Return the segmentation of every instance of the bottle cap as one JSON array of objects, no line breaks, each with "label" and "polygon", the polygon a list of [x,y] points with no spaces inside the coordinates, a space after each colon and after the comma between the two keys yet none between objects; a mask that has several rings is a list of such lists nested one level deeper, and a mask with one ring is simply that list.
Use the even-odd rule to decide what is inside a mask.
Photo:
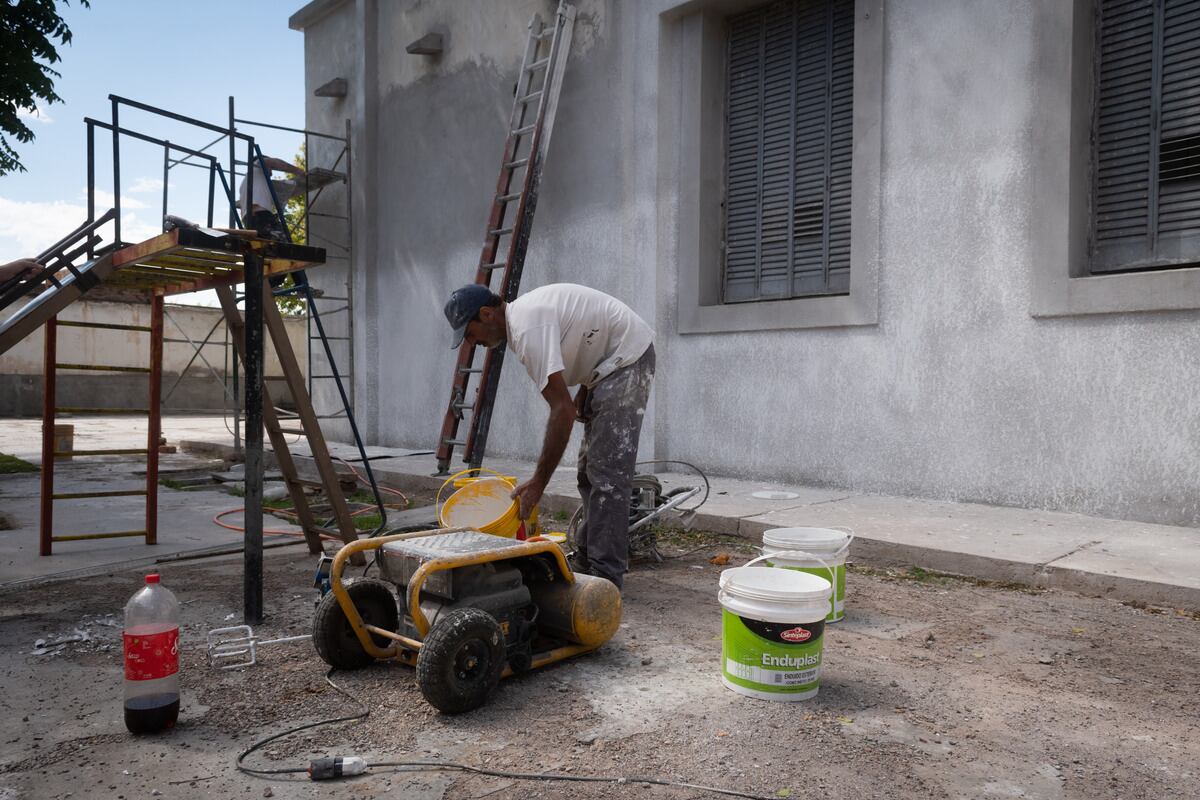
[{"label": "bottle cap", "polygon": [[160,576],[157,574],[148,574],[145,578],[145,584],[160,584]]}]

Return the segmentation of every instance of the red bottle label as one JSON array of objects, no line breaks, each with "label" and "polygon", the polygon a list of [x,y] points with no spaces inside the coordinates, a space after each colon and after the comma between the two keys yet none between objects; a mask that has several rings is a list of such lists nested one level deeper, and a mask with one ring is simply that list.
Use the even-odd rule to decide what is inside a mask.
[{"label": "red bottle label", "polygon": [[168,677],[178,672],[178,635],[179,631],[177,627],[168,630],[142,634],[135,630],[123,633],[124,647],[125,679],[130,680],[152,680]]}]

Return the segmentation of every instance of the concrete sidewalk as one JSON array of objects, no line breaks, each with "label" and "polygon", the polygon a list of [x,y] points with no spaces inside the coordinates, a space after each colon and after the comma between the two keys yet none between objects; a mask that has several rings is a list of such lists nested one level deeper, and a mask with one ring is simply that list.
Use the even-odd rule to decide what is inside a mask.
[{"label": "concrete sidewalk", "polygon": [[[182,491],[160,485],[158,496],[158,544],[146,545],[142,536],[54,543],[51,557],[39,557],[40,507],[40,473],[0,474],[0,544],[0,591],[10,591],[41,582],[144,567],[180,558],[235,551],[242,546],[243,533],[214,524],[214,516],[242,505],[240,500],[217,487]],[[145,498],[135,496],[62,500],[54,502],[54,535],[66,535],[144,529]],[[59,492],[104,491],[144,488],[145,460],[143,456],[107,456],[58,461],[55,472],[55,489]],[[146,447],[146,421],[124,417],[91,417],[74,421],[76,449]],[[40,465],[40,419],[21,418],[0,420],[0,451]],[[233,441],[221,417],[163,417],[163,433],[173,445],[183,438],[196,437],[224,443]],[[160,455],[160,478],[205,468],[220,471],[220,462],[208,462],[186,454]],[[285,535],[266,535],[263,543],[269,548],[288,546],[304,551],[301,529],[275,517],[268,517],[264,528],[290,532]],[[234,512],[222,521],[240,527],[242,514]]]},{"label": "concrete sidewalk", "polygon": [[[710,476],[711,492],[695,519],[696,529],[737,535],[758,543],[767,528],[804,525],[848,527],[856,533],[850,560],[873,566],[912,565],[979,578],[1066,589],[1123,600],[1200,610],[1200,530],[1043,511],[862,494],[832,489],[791,486]],[[399,489],[437,490],[445,479],[434,476],[436,461],[430,452],[372,446],[367,451],[378,480]],[[151,557],[164,551],[125,540],[116,551],[104,546],[72,558],[37,559],[23,542],[20,555],[10,552],[6,571],[40,575],[102,563]],[[231,437],[221,417],[164,417],[163,430],[171,444],[188,441],[215,454],[231,452]],[[0,476],[0,505],[11,514],[18,497],[21,523],[36,526],[36,476]],[[2,450],[35,462],[39,461],[39,419],[5,420]],[[201,527],[206,545],[237,541],[237,535],[210,525],[212,511],[193,493],[188,493],[189,508],[175,509],[170,518]],[[543,502],[544,511],[571,513],[578,504],[573,467],[559,468]],[[88,420],[92,434],[116,447],[144,436],[124,418]],[[489,458],[488,468],[524,478],[532,473],[532,463]],[[660,473],[665,488],[694,485],[697,481],[680,470]],[[331,443],[332,452],[363,471],[354,446]],[[180,536],[179,552],[197,547]],[[211,497],[213,507],[228,503],[228,496]],[[781,493],[774,499],[753,496],[765,492]],[[297,444],[297,456],[306,451]]]},{"label": "concrete sidewalk", "polygon": [[[737,535],[760,544],[763,531],[779,526],[840,526],[854,531],[850,560],[870,566],[914,566],[978,578],[1065,589],[1122,600],[1200,610],[1200,530],[1063,513],[855,493],[841,490],[793,486],[709,476],[712,491],[693,522],[695,529]],[[367,450],[377,480],[400,489],[438,490],[445,478],[435,477],[436,459],[427,451],[372,447]],[[541,505],[546,511],[572,513],[578,504],[573,467],[559,467]],[[533,463],[506,459],[488,459],[487,468],[523,478],[533,473]],[[666,488],[697,485],[697,479],[681,470],[657,474]],[[332,451],[361,470],[361,463],[353,446],[335,444]]]}]

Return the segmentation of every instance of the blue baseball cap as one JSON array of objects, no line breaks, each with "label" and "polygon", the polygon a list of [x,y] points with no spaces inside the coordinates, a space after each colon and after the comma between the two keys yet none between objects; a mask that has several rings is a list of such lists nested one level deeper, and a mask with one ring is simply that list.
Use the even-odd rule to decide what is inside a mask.
[{"label": "blue baseball cap", "polygon": [[454,291],[444,307],[444,313],[453,330],[452,350],[458,348],[463,342],[468,324],[476,318],[481,308],[494,305],[497,297],[489,288],[481,284],[469,284]]}]

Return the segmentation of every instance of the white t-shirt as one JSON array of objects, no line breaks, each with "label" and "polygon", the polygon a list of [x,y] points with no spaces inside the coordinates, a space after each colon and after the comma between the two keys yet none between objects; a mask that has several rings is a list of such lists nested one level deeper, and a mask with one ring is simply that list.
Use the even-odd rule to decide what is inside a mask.
[{"label": "white t-shirt", "polygon": [[564,283],[538,287],[506,305],[507,347],[523,364],[540,392],[547,384],[549,375],[562,370],[567,386],[581,385],[591,387],[616,370],[634,362],[643,355],[653,342],[653,331],[636,313],[617,299],[588,287]]},{"label": "white t-shirt", "polygon": [[[275,207],[267,179],[264,175],[261,167],[255,165],[251,171],[254,179],[253,190],[253,204],[262,208],[274,211]],[[239,190],[239,203],[243,216],[248,216],[251,211],[248,201],[248,178],[243,178]],[[284,193],[276,191],[282,202]]]}]

